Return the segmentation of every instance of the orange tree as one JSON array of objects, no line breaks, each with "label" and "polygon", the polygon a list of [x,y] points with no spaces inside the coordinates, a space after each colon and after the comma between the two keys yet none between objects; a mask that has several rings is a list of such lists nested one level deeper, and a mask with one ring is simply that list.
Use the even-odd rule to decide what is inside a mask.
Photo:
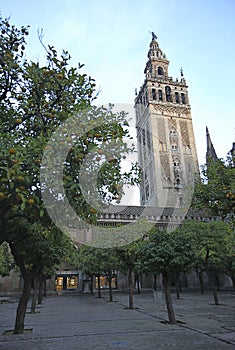
[{"label": "orange tree", "polygon": [[83,245],[78,248],[77,256],[78,258],[78,266],[82,271],[90,276],[91,281],[90,286],[91,292],[93,295],[93,284],[94,276],[98,277],[97,278],[98,284],[98,296],[100,299],[101,295],[100,275],[104,273],[108,281],[109,295],[109,301],[111,302],[113,301],[112,284],[112,279],[116,276],[115,272],[118,267],[118,262],[117,255],[115,249],[104,249],[87,246]]},{"label": "orange tree", "polygon": [[[91,107],[91,103],[95,97],[95,81],[81,72],[82,64],[75,68],[70,66],[70,54],[64,50],[60,56],[53,46],[44,47],[46,54],[45,64],[40,66],[39,62],[27,61],[24,56],[29,28],[24,26],[17,28],[6,19],[0,18],[0,189],[0,244],[5,241],[13,247],[12,242],[20,243],[23,230],[16,231],[12,229],[20,220],[24,220],[24,225],[38,223],[46,227],[52,227],[42,199],[42,187],[40,183],[40,167],[47,144],[54,132],[61,126],[61,143],[70,144],[71,138],[63,128],[63,124],[70,116],[77,116],[79,127],[72,136],[77,141],[69,151],[64,166],[63,186],[66,190],[66,194],[75,211],[89,222],[95,222],[98,211],[85,200],[80,187],[78,174],[82,163],[91,150],[96,150],[92,153],[93,163],[97,168],[101,167],[97,181],[97,191],[101,202],[111,201],[113,197],[121,196],[123,183],[133,183],[138,180],[138,170],[135,164],[129,172],[121,173],[121,164],[122,154],[130,151],[134,148],[128,145],[122,138],[129,137],[125,113],[113,114],[112,109]],[[32,251],[21,245],[20,249],[22,258],[21,273],[25,267],[26,261],[32,258]],[[84,126],[93,118],[94,126],[90,131]],[[16,261],[19,250],[15,244],[12,252]],[[63,196],[52,193],[55,199],[64,201]],[[23,315],[21,325],[17,328],[19,333],[23,331]],[[89,114],[80,112],[89,107]],[[26,304],[30,293],[24,299]],[[103,143],[111,147],[102,147]],[[94,122],[99,117],[99,124]],[[115,156],[111,153],[115,148]],[[28,241],[32,237],[28,233]],[[43,46],[42,37],[39,38]],[[114,147],[115,142],[119,147]]]},{"label": "orange tree", "polygon": [[202,291],[204,290],[203,285],[203,272],[207,273],[210,284],[213,289],[213,293],[215,304],[219,304],[218,295],[216,285],[216,278],[220,272],[224,272],[231,278],[234,286],[235,266],[235,238],[234,231],[230,224],[222,221],[218,221],[200,222],[192,220],[190,221],[185,221],[180,229],[182,234],[186,234],[191,236],[193,248],[195,252],[194,265],[193,265],[198,275]]},{"label": "orange tree", "polygon": [[189,270],[193,265],[195,254],[193,247],[192,240],[190,235],[182,232],[180,227],[172,232],[166,230],[153,227],[145,238],[141,243],[138,250],[138,255],[139,257],[137,263],[142,271],[154,273],[162,273],[164,289],[165,289],[165,299],[168,313],[169,323],[176,323],[176,321],[171,294],[171,283],[176,274]]},{"label": "orange tree", "polygon": [[140,256],[142,252],[140,254],[140,248],[142,243],[142,239],[139,239],[127,245],[119,247],[116,248],[118,260],[119,260],[119,269],[122,273],[126,274],[128,279],[129,298],[129,309],[133,309],[134,307],[134,278],[135,272],[137,275],[141,271],[140,264]]},{"label": "orange tree", "polygon": [[6,241],[0,247],[0,276],[4,276],[2,277],[9,275],[10,272],[14,266],[14,263],[13,258],[9,250],[9,247]]},{"label": "orange tree", "polygon": [[39,279],[51,274],[53,274],[63,261],[69,259],[74,248],[69,238],[54,226],[46,227],[41,225],[39,221],[31,224],[26,218],[23,217],[9,223],[10,238],[9,243],[15,262],[19,268],[24,282],[23,287],[23,291],[19,300],[16,315],[14,333],[17,334],[24,332],[24,322],[27,305],[31,291],[31,287],[34,281],[34,288],[35,292],[38,285]]},{"label": "orange tree", "polygon": [[197,208],[202,209],[210,215],[215,216],[220,216],[223,220],[225,219],[234,222],[235,200],[235,162],[234,155],[231,151],[228,155],[226,160],[217,160],[213,161],[209,159],[207,165],[202,166],[202,177],[201,182],[197,183],[195,187],[193,202],[193,206]]}]

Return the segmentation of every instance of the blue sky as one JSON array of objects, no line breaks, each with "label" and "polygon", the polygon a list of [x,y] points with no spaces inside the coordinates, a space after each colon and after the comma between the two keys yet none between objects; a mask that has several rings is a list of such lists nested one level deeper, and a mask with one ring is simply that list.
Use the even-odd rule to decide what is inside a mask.
[{"label": "blue sky", "polygon": [[37,28],[43,28],[45,44],[52,44],[59,50],[66,49],[71,53],[73,66],[80,62],[86,64],[82,71],[92,76],[100,89],[100,93],[97,103],[134,103],[134,90],[142,85],[144,78],[143,71],[146,63],[148,49],[151,38],[149,31],[153,31],[157,34],[159,44],[170,61],[169,73],[174,79],[180,76],[179,68],[183,67],[186,80],[189,87],[189,95],[198,154],[200,164],[205,163],[206,142],[205,129],[207,124],[213,143],[219,157],[224,158],[235,140],[235,101],[234,94],[235,70],[234,66],[235,58],[235,48],[234,44],[235,32],[235,0],[229,0],[166,0],[134,0],[109,0],[66,0],[48,0],[32,1],[2,0],[0,10],[3,17],[11,17],[11,22],[18,26],[29,24],[31,26],[27,54],[27,58],[43,60],[44,54],[37,37]]}]

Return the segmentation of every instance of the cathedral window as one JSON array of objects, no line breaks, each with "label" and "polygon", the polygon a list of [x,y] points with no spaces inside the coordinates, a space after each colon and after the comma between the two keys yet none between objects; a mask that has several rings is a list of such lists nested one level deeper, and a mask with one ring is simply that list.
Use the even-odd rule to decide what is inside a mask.
[{"label": "cathedral window", "polygon": [[150,193],[150,188],[148,178],[146,174],[145,175],[144,177],[145,181],[145,195],[146,201],[148,201]]},{"label": "cathedral window", "polygon": [[177,145],[176,144],[172,144],[171,147],[172,150],[175,151],[177,150]]},{"label": "cathedral window", "polygon": [[145,192],[146,200],[150,199],[149,198],[150,191],[149,188],[149,184],[147,183],[145,188]]},{"label": "cathedral window", "polygon": [[178,92],[175,92],[175,101],[176,103],[180,103],[180,99],[179,94]]},{"label": "cathedral window", "polygon": [[164,75],[164,72],[162,67],[160,65],[158,68],[158,75]]},{"label": "cathedral window", "polygon": [[176,136],[177,134],[176,130],[174,128],[170,130],[170,136]]},{"label": "cathedral window", "polygon": [[137,139],[140,144],[141,144],[141,128],[138,127],[137,130]]},{"label": "cathedral window", "polygon": [[181,93],[181,98],[182,104],[186,104],[185,94],[183,93]]},{"label": "cathedral window", "polygon": [[146,103],[145,99],[145,95],[142,96],[142,102],[144,106]]},{"label": "cathedral window", "polygon": [[146,90],[145,97],[145,104],[147,104],[148,100],[148,94]]},{"label": "cathedral window", "polygon": [[173,160],[174,172],[174,173],[177,177],[182,170],[180,160],[176,158],[176,159]]},{"label": "cathedral window", "polygon": [[162,90],[159,89],[158,92],[159,101],[163,101],[163,97]]},{"label": "cathedral window", "polygon": [[156,90],[154,89],[152,89],[152,99],[155,100],[156,100]]},{"label": "cathedral window", "polygon": [[146,130],[142,129],[142,135],[143,145],[147,144],[146,143],[145,131]]},{"label": "cathedral window", "polygon": [[150,151],[151,149],[151,137],[150,132],[151,131],[147,130],[147,146]]},{"label": "cathedral window", "polygon": [[166,86],[165,88],[166,98],[167,103],[168,102],[172,102],[171,88],[168,86]]}]

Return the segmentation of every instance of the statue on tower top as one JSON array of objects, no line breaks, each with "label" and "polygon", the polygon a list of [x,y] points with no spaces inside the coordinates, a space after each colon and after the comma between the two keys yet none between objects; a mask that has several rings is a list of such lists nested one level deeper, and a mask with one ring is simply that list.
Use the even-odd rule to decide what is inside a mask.
[{"label": "statue on tower top", "polygon": [[152,40],[157,40],[157,36],[154,32],[150,32],[152,35]]}]

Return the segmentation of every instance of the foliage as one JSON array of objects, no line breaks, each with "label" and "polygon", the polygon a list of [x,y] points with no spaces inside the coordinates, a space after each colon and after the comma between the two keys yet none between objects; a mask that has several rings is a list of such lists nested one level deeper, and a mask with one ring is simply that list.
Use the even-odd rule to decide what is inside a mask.
[{"label": "foliage", "polygon": [[192,244],[190,236],[182,233],[181,228],[177,228],[175,231],[171,232],[164,229],[159,229],[154,227],[146,238],[141,245],[139,254],[141,258],[140,263],[143,271],[155,273],[159,273],[168,272],[172,274],[188,270],[192,266],[194,258],[194,251],[192,248]]},{"label": "foliage", "polygon": [[139,247],[141,244],[141,240],[139,240],[131,243],[123,247],[119,247],[116,249],[119,261],[119,268],[122,272],[127,274],[129,270],[138,272],[139,270],[138,260],[139,258]]},{"label": "foliage", "polygon": [[10,252],[10,250],[8,245],[5,241],[0,247],[0,275],[4,277],[5,276],[9,275],[9,273],[13,266],[13,258]]},{"label": "foliage", "polygon": [[[10,247],[16,253],[22,264],[26,273],[31,273],[34,275],[41,275],[46,276],[54,273],[55,269],[59,267],[63,260],[66,260],[73,248],[70,239],[61,232],[54,226],[48,227],[47,228],[43,226],[38,222],[31,224],[26,218],[20,218],[20,219],[9,222],[9,230],[11,233]],[[15,259],[15,254],[13,252],[14,257]]]},{"label": "foliage", "polygon": [[89,275],[96,274],[99,272],[103,272],[105,273],[107,272],[116,270],[118,265],[117,262],[117,257],[114,249],[104,249],[86,246],[87,245],[83,245],[79,247],[77,252],[78,256],[78,265],[81,270]]},{"label": "foliage", "polygon": [[171,286],[172,276],[177,275],[181,272],[186,271],[191,268],[194,260],[194,252],[190,236],[187,234],[182,234],[181,228],[177,228],[175,231],[171,232],[164,229],[159,229],[154,226],[143,242],[140,247],[139,253],[140,257],[140,265],[143,271],[155,273],[162,273],[163,279],[163,283],[165,290],[165,299],[168,313],[169,323],[176,323],[176,322],[171,295]]},{"label": "foliage", "polygon": [[181,228],[182,232],[184,232],[191,235],[194,248],[195,252],[195,259],[194,266],[202,271],[211,270],[217,272],[225,272],[229,275],[235,272],[234,268],[235,258],[235,236],[234,232],[232,228],[229,224],[222,221],[199,222],[197,221],[186,221]]},{"label": "foliage", "polygon": [[215,161],[209,160],[207,165],[202,166],[202,181],[196,184],[193,202],[193,206],[197,208],[202,209],[208,214],[214,216],[219,216],[223,219],[234,220],[235,204],[235,174],[234,159],[231,153],[226,160],[219,160]]},{"label": "foliage", "polygon": [[112,287],[112,279],[116,276],[116,272],[118,268],[118,260],[116,252],[114,249],[102,249],[93,247],[85,246],[85,245],[79,247],[77,252],[78,256],[78,265],[80,269],[91,277],[91,293],[93,293],[93,276],[96,276],[98,279],[98,297],[101,297],[100,278],[100,274],[105,274],[108,282],[109,288],[109,300],[113,302]]},{"label": "foliage", "polygon": [[[114,197],[120,196],[122,192],[122,183],[136,182],[138,170],[134,164],[130,171],[121,175],[121,155],[132,150],[123,140],[124,137],[128,138],[126,115],[123,111],[115,116],[110,109],[91,107],[91,103],[94,99],[95,87],[94,80],[85,74],[79,73],[83,66],[79,63],[78,68],[70,67],[70,54],[64,50],[60,56],[52,45],[46,48],[46,64],[41,66],[38,62],[27,61],[24,57],[28,27],[22,27],[18,29],[7,20],[0,19],[1,32],[0,49],[1,54],[0,65],[0,144],[1,148],[0,167],[0,241],[7,240],[5,228],[10,218],[25,215],[32,223],[38,220],[47,219],[42,202],[40,180],[40,167],[45,148],[53,132],[71,116],[77,116],[80,127],[79,133],[74,135],[77,141],[75,146],[71,148],[66,160],[64,172],[64,185],[67,195],[75,210],[89,221],[91,217],[95,218],[96,212],[84,199],[79,186],[78,173],[85,156],[95,149],[97,155],[93,158],[96,167],[103,165],[98,180],[99,194],[103,201],[110,201]],[[119,141],[115,156],[111,154],[101,154],[103,142],[110,144]],[[100,118],[100,126],[87,131],[81,131],[92,118],[95,123],[96,118]],[[62,143],[69,145],[72,141],[66,136],[68,131],[61,129]],[[80,113],[87,107],[91,108],[88,113]]]},{"label": "foliage", "polygon": [[[54,129],[64,120],[68,117],[68,112],[72,107],[75,111],[80,107],[89,105],[94,87],[93,81],[84,75],[79,74],[76,69],[68,68],[69,54],[64,51],[59,59],[57,53],[53,47],[49,47],[47,53],[47,65],[42,67],[37,63],[25,61],[23,54],[28,33],[28,27],[22,27],[18,29],[7,20],[1,20],[1,37],[0,84],[1,88],[0,103],[0,122],[1,126],[0,137],[1,148],[0,175],[0,193],[1,237],[4,241],[4,233],[7,220],[15,216],[24,215],[34,221],[43,215],[39,181],[39,173],[41,160],[46,143]],[[83,85],[79,85],[79,81],[83,81]]]}]

